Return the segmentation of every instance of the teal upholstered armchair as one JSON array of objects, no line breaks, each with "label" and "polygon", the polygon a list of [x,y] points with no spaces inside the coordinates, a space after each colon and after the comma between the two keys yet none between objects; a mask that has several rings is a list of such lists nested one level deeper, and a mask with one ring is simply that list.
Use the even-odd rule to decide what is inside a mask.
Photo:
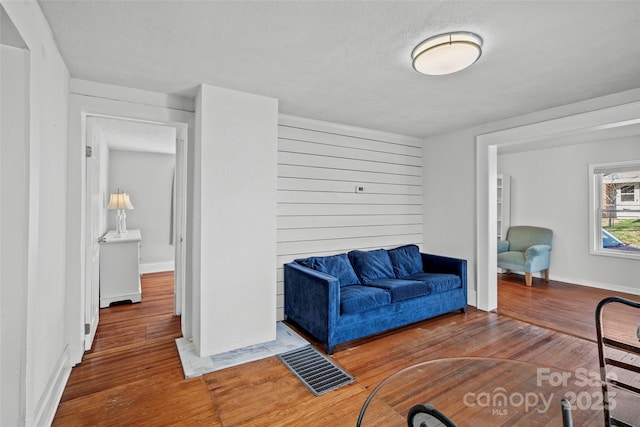
[{"label": "teal upholstered armchair", "polygon": [[552,246],[553,231],[546,228],[527,226],[513,226],[509,228],[506,241],[498,241],[498,247],[497,266],[508,271],[516,271],[525,273],[525,282],[527,286],[532,286],[532,273],[542,271],[544,275],[544,279],[548,282],[549,278],[550,254]]}]

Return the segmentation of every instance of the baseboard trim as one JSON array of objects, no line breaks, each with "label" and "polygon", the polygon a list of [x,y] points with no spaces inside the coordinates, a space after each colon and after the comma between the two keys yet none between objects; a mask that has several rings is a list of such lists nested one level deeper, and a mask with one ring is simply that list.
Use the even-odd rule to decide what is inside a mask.
[{"label": "baseboard trim", "polygon": [[35,425],[51,425],[71,372],[69,348],[70,347],[66,346],[56,365],[44,391],[35,409],[34,416]]},{"label": "baseboard trim", "polygon": [[175,264],[174,260],[169,262],[165,262],[151,263],[140,264],[140,272],[141,274],[161,272],[170,271],[175,271]]},{"label": "baseboard trim", "polygon": [[562,277],[550,276],[550,280],[562,281],[562,282],[574,284],[589,287],[619,292],[626,293],[634,295],[640,295],[640,289],[623,286],[615,285],[593,281],[588,281],[567,277]]}]

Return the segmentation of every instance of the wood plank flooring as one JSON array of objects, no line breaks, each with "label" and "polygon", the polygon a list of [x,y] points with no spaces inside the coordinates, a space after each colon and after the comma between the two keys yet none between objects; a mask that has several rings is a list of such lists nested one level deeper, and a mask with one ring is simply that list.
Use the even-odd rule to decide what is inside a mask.
[{"label": "wood plank flooring", "polygon": [[595,316],[596,305],[603,299],[609,296],[616,295],[635,301],[640,301],[640,296],[581,286],[550,280],[548,283],[539,278],[534,278],[532,287],[524,286],[524,276],[513,274],[498,274],[498,281],[499,290],[498,297],[498,312],[513,318],[596,342]]},{"label": "wood plank flooring", "polygon": [[73,369],[54,420],[53,426],[121,426],[144,425],[154,426],[173,425],[221,425],[214,406],[200,379],[185,380],[174,339],[181,336],[179,318],[173,315],[173,273],[168,273],[144,274],[142,281],[142,302],[138,304],[121,304],[100,310],[100,321],[92,350],[85,355],[82,363]]},{"label": "wood plank flooring", "polygon": [[199,425],[222,426],[315,426],[354,425],[362,405],[373,388],[386,377],[409,365],[433,359],[460,356],[477,356],[515,359],[553,366],[571,371],[581,368],[597,373],[597,349],[594,341],[593,316],[596,301],[615,293],[556,282],[534,281],[533,287],[526,288],[522,277],[502,275],[499,282],[499,309],[497,313],[485,313],[470,306],[468,314],[452,313],[379,335],[338,346],[332,359],[356,378],[355,382],[319,397],[314,396],[274,357],[208,374],[191,380],[184,379],[174,340],[180,336],[180,322],[173,314],[172,274],[161,273],[143,276],[143,300],[140,304],[113,306],[103,310],[94,347],[72,372],[53,423],[57,426]]}]

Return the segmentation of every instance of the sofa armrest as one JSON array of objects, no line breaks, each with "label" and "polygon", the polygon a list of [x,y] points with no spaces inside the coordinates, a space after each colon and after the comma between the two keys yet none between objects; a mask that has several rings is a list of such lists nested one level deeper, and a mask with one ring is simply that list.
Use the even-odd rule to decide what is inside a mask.
[{"label": "sofa armrest", "polygon": [[460,277],[462,286],[466,296],[467,288],[467,260],[431,254],[421,253],[423,264],[423,272],[452,274]]},{"label": "sofa armrest", "polygon": [[547,245],[533,245],[526,249],[525,254],[525,259],[529,259],[538,256],[545,254],[551,251],[551,246]]},{"label": "sofa armrest", "polygon": [[498,255],[500,253],[507,252],[509,249],[510,244],[509,241],[503,240],[498,240],[497,245],[497,251]]},{"label": "sofa armrest", "polygon": [[332,329],[336,322],[340,312],[340,288],[338,279],[333,276],[308,268],[296,263],[289,263],[284,265],[285,314],[319,339],[326,340],[328,336],[328,331]]},{"label": "sofa armrest", "polygon": [[460,276],[466,276],[467,268],[467,261],[463,259],[449,257],[431,254],[421,253],[423,264],[423,269],[425,272],[436,273],[443,273],[452,274]]}]

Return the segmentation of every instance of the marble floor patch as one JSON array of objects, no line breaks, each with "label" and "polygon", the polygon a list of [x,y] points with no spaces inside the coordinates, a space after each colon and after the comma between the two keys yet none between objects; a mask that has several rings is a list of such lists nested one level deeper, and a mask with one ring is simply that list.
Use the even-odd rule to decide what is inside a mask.
[{"label": "marble floor patch", "polygon": [[186,378],[193,378],[211,372],[269,357],[309,345],[307,341],[301,337],[287,326],[281,322],[277,322],[276,327],[276,340],[206,357],[199,357],[195,351],[195,346],[193,342],[184,338],[180,338],[176,339],[176,343],[179,353],[185,377]]}]

